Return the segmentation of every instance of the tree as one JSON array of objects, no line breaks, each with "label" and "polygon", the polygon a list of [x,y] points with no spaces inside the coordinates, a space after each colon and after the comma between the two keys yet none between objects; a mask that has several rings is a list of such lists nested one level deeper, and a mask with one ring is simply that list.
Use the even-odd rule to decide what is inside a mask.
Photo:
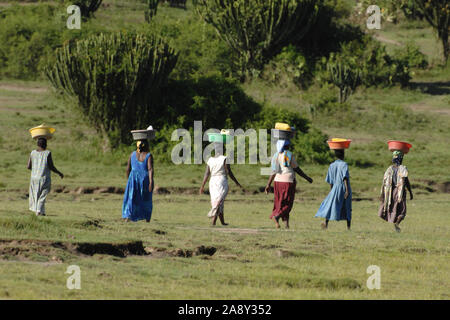
[{"label": "tree", "polygon": [[339,102],[344,103],[348,98],[356,89],[360,83],[361,71],[357,66],[355,61],[339,54],[332,53],[327,63],[327,69],[330,79],[329,79],[335,86],[339,88]]},{"label": "tree", "polygon": [[447,63],[450,51],[449,39],[450,25],[450,4],[448,0],[413,0],[416,7],[421,13],[427,21],[437,32],[438,36],[442,43],[443,47],[444,63]]},{"label": "tree", "polygon": [[170,73],[176,65],[178,54],[161,39],[144,35],[118,32],[118,33],[94,35],[82,40],[68,42],[63,47],[56,50],[56,61],[49,64],[45,70],[45,74],[53,86],[75,100],[77,106],[96,129],[106,137],[113,146],[126,142],[130,139],[130,130],[137,128],[146,128],[159,105],[158,101],[161,87],[165,84]]},{"label": "tree", "polygon": [[281,51],[284,46],[302,39],[310,29],[317,17],[323,1],[307,0],[194,0],[194,4],[198,13],[204,20],[215,28],[219,36],[224,40],[237,56],[237,63],[242,81],[251,74],[253,70],[261,70],[263,65],[272,57]]}]

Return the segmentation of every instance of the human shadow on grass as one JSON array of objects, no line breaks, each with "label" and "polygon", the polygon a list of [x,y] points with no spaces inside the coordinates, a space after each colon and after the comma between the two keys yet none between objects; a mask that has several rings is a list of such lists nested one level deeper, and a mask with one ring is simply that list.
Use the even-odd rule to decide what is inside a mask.
[{"label": "human shadow on grass", "polygon": [[444,82],[440,81],[442,82],[411,82],[410,85],[411,89],[417,90],[418,88],[421,92],[426,93],[432,95],[449,95],[450,93],[450,81]]}]

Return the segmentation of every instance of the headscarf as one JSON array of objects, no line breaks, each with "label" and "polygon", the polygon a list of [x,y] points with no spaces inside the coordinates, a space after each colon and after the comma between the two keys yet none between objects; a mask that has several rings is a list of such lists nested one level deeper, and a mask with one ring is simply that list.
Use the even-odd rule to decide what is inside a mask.
[{"label": "headscarf", "polygon": [[397,150],[393,152],[393,157],[392,161],[394,164],[401,165],[402,163],[403,157],[404,155],[402,151]]},{"label": "headscarf", "polygon": [[286,146],[290,145],[290,140],[285,140],[281,139],[277,141],[277,149],[278,153],[283,153],[283,163],[285,167],[289,167],[290,165],[291,160],[292,156],[292,153],[287,150],[285,150]]},{"label": "headscarf", "polygon": [[289,145],[290,145],[290,140],[283,140],[281,139],[277,141],[277,149],[278,153],[284,152],[285,151],[285,147]]}]

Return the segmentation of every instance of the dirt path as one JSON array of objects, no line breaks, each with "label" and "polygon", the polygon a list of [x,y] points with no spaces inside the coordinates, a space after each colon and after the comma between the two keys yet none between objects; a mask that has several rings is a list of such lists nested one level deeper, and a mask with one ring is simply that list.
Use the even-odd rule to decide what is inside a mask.
[{"label": "dirt path", "polygon": [[450,108],[446,109],[438,108],[434,108],[424,103],[416,103],[418,104],[413,104],[408,106],[412,111],[416,112],[420,112],[425,113],[423,112],[435,113],[448,116],[450,115]]},{"label": "dirt path", "polygon": [[240,228],[230,228],[232,227],[224,228],[219,226],[214,228],[215,227],[184,227],[178,226],[175,228],[180,229],[182,229],[187,230],[185,229],[194,230],[207,230],[217,232],[231,233],[246,234],[256,234],[260,232],[274,232],[272,231],[281,232],[294,232],[294,230],[286,229],[262,229]]},{"label": "dirt path", "polygon": [[29,87],[13,84],[0,84],[0,90],[13,91],[23,92],[40,93],[46,93],[48,92],[48,88],[46,87],[34,86],[36,87]]},{"label": "dirt path", "polygon": [[382,42],[395,45],[398,46],[403,46],[400,42],[387,38],[379,34],[375,34],[373,37],[379,41]]}]

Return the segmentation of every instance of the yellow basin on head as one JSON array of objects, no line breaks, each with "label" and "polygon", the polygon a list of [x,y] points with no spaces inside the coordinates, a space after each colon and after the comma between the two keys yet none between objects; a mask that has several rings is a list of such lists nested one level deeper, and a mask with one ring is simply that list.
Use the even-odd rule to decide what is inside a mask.
[{"label": "yellow basin on head", "polygon": [[348,140],[349,139],[338,138],[335,138],[331,139],[331,141],[336,142],[343,142]]},{"label": "yellow basin on head", "polygon": [[289,124],[283,123],[276,123],[275,125],[275,129],[280,130],[287,131],[291,131],[291,128]]},{"label": "yellow basin on head", "polygon": [[44,124],[40,124],[42,125],[29,129],[29,131],[33,139],[39,138],[40,137],[44,137],[47,139],[51,139],[53,135],[53,134],[56,130],[55,128],[47,126]]}]

